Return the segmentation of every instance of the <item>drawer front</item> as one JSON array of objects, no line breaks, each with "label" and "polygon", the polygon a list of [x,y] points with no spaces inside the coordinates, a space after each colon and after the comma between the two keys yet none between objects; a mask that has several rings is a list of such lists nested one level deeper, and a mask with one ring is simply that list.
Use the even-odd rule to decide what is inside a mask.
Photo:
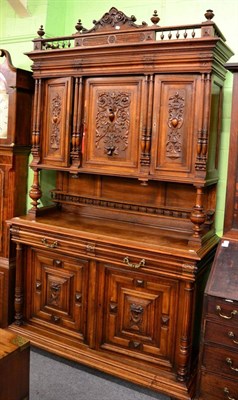
[{"label": "drawer front", "polygon": [[17,240],[27,245],[32,246],[36,248],[48,250],[56,252],[54,254],[61,253],[68,254],[85,255],[87,248],[87,242],[78,240],[77,243],[72,240],[72,236],[70,239],[65,235],[57,233],[56,234],[52,234],[46,231],[36,232],[30,228],[25,230],[20,230],[18,235]]},{"label": "drawer front", "polygon": [[226,301],[219,298],[208,297],[207,309],[208,317],[211,317],[218,322],[221,322],[226,324],[232,327],[235,325],[238,326],[238,306],[237,302],[233,301]]},{"label": "drawer front", "polygon": [[238,384],[237,380],[233,380],[224,378],[214,374],[203,372],[201,377],[200,390],[199,400],[238,400]]},{"label": "drawer front", "polygon": [[208,370],[216,373],[220,373],[224,375],[232,376],[237,379],[238,384],[238,352],[234,352],[222,347],[217,347],[209,346],[205,344],[203,352],[203,364],[206,368]]},{"label": "drawer front", "polygon": [[205,324],[205,336],[204,338],[205,342],[211,342],[230,347],[233,350],[237,350],[238,352],[238,327],[236,326],[231,326],[228,324],[220,324],[212,322],[208,320],[207,320]]},{"label": "drawer front", "polygon": [[27,246],[39,249],[51,251],[56,258],[62,255],[81,257],[89,259],[96,259],[100,261],[109,261],[110,263],[119,264],[128,271],[138,270],[155,275],[170,275],[175,272],[178,277],[180,272],[184,279],[184,272],[192,273],[192,268],[194,263],[194,272],[197,264],[193,262],[187,266],[187,260],[177,260],[173,255],[171,256],[149,251],[147,248],[137,248],[107,242],[81,232],[77,232],[73,235],[60,232],[53,232],[41,229],[33,230],[32,226],[19,229],[16,233],[12,229],[12,237],[13,241],[22,243]]}]

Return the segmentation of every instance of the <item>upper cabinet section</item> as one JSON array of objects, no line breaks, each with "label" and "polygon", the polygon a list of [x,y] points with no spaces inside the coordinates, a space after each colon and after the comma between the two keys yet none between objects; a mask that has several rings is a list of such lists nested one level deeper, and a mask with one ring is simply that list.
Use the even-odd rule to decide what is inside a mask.
[{"label": "upper cabinet section", "polygon": [[212,20],[213,14],[210,10],[205,14],[207,20],[201,24],[166,27],[158,27],[159,18],[155,12],[151,19],[151,27],[144,23],[137,25],[134,16],[130,18],[116,8],[112,8],[89,30],[85,29],[79,19],[76,26],[77,32],[72,36],[45,39],[43,27],[38,30],[39,37],[34,40],[34,50],[27,55],[33,60],[33,75],[35,79],[35,96],[32,139],[33,169],[51,168],[68,171],[73,174],[86,173],[106,174],[134,177],[142,181],[157,180],[191,183],[199,185],[211,184],[217,181],[217,159],[220,127],[222,87],[226,72],[224,65],[233,53],[226,45],[224,37]]}]

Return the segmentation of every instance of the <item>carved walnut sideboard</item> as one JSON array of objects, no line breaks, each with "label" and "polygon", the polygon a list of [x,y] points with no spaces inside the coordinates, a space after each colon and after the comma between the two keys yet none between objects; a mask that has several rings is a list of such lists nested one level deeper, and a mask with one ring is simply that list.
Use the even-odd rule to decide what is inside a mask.
[{"label": "carved walnut sideboard", "polygon": [[[218,241],[214,228],[222,91],[226,71],[224,65],[232,54],[222,34],[212,20],[212,10],[207,10],[205,22],[195,25],[160,27],[157,12],[151,17],[152,25],[137,25],[135,17],[128,17],[113,7],[88,30],[78,21],[75,35],[46,39],[41,25],[32,52],[27,54],[33,62],[33,76],[35,80],[35,91],[33,117],[32,148],[34,180],[30,192],[32,207],[28,215],[10,220],[12,241],[16,244],[17,262],[15,301],[15,323],[9,329],[23,333],[36,345],[54,353],[161,392],[178,399],[191,399],[195,392],[202,297],[206,280]],[[42,170],[55,170],[57,174],[55,189],[52,193],[52,207],[38,207],[41,194],[40,174]]]}]

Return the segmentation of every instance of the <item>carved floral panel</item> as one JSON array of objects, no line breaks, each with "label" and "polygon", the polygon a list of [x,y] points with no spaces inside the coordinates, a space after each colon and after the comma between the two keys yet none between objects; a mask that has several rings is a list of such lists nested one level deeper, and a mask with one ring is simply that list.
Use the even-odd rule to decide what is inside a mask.
[{"label": "carved floral panel", "polygon": [[50,79],[45,82],[44,89],[44,109],[42,114],[43,122],[41,132],[43,142],[42,145],[42,162],[46,164],[65,167],[69,165],[69,158],[71,135],[71,121],[70,116],[72,112],[72,78],[58,78],[56,79]]},{"label": "carved floral panel", "polygon": [[86,83],[86,92],[85,96],[87,99],[85,113],[85,121],[83,155],[83,165],[88,167],[105,169],[110,168],[118,169],[127,172],[133,172],[135,168],[138,168],[139,161],[140,141],[140,131],[142,128],[142,121],[143,115],[142,104],[143,100],[142,95],[142,87],[143,77],[116,77],[114,78],[89,78]]},{"label": "carved floral panel", "polygon": [[128,137],[130,133],[130,109],[131,97],[130,93],[121,91],[111,91],[105,92],[98,92],[97,110],[96,115],[96,134],[95,145],[98,150],[103,152],[110,156],[116,156],[127,150],[128,145]]}]

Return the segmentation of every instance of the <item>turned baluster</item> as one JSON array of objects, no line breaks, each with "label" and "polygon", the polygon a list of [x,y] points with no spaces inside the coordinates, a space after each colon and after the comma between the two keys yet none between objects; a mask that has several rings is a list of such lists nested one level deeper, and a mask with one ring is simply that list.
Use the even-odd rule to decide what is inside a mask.
[{"label": "turned baluster", "polygon": [[30,190],[29,195],[32,200],[31,204],[32,206],[32,207],[29,211],[30,214],[32,214],[36,215],[36,213],[38,209],[39,201],[37,201],[41,198],[42,194],[39,182],[39,170],[37,169],[33,169],[34,174],[33,183]]},{"label": "turned baluster", "polygon": [[197,189],[196,199],[196,203],[191,213],[190,219],[193,224],[194,224],[193,231],[194,231],[193,235],[193,239],[200,242],[201,238],[202,225],[203,225],[206,219],[206,217],[203,206],[202,198],[204,194],[203,192],[203,188],[199,187]]}]

